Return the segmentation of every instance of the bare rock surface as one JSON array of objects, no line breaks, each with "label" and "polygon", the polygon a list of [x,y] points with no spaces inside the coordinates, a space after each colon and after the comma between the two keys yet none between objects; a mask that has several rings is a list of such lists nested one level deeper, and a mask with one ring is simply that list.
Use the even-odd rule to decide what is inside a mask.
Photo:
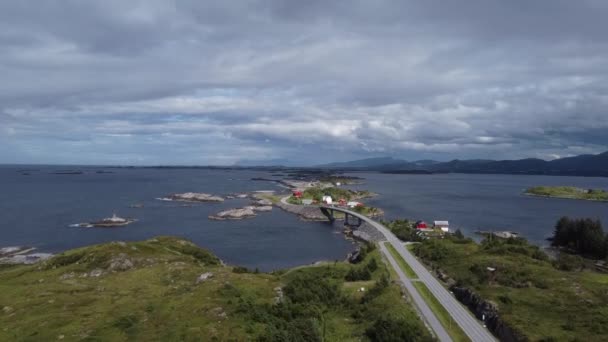
[{"label": "bare rock surface", "polygon": [[252,207],[246,207],[244,208],[237,208],[225,210],[218,213],[214,215],[210,215],[209,218],[215,220],[236,220],[249,218],[257,216]]},{"label": "bare rock surface", "polygon": [[224,198],[206,193],[185,192],[187,193],[183,193],[173,194],[161,199],[162,200],[174,201],[193,202],[223,202]]},{"label": "bare rock surface", "polygon": [[254,211],[258,211],[263,212],[272,211],[272,206],[268,205],[269,206],[251,206],[250,208]]},{"label": "bare rock surface", "polygon": [[6,247],[0,248],[0,264],[32,264],[48,259],[54,255],[47,253],[32,253],[37,249],[32,247],[16,246]]},{"label": "bare rock surface", "polygon": [[206,273],[202,273],[196,280],[196,284],[200,284],[200,283],[204,282],[213,277],[213,273],[209,272],[204,272]]},{"label": "bare rock surface", "polygon": [[134,263],[133,262],[126,254],[122,253],[121,252],[118,256],[113,258],[110,262],[109,270],[114,271],[125,271],[130,269],[134,267]]}]

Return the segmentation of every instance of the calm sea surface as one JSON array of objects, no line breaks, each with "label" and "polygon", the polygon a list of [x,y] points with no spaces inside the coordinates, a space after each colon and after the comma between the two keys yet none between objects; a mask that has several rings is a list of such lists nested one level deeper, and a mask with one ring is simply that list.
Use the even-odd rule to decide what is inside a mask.
[{"label": "calm sea surface", "polygon": [[[262,190],[281,190],[274,183],[251,181],[253,177],[272,177],[270,172],[193,169],[122,169],[67,167],[4,167],[0,168],[0,246],[24,245],[37,247],[41,252],[56,252],[86,245],[118,240],[141,240],[160,235],[172,235],[186,238],[212,251],[228,263],[269,270],[307,264],[320,260],[341,260],[354,246],[340,235],[340,224],[333,226],[325,223],[305,222],[276,208],[255,218],[241,221],[210,221],[207,216],[227,208],[246,205],[248,200],[228,200],[223,203],[206,203],[184,208],[179,202],[162,202],[154,199],[173,193],[193,191],[225,195],[232,193]],[[572,185],[587,188],[608,188],[608,178],[449,174],[443,175],[393,175],[373,173],[354,173],[365,178],[365,185],[356,186],[381,194],[367,203],[384,208],[387,218],[403,218],[431,220],[449,220],[452,226],[470,234],[477,229],[510,230],[519,232],[534,242],[542,243],[551,234],[555,221],[562,215],[599,218],[608,226],[608,203],[527,197],[520,194],[526,187],[538,185]],[[120,216],[136,218],[140,221],[128,226],[112,229],[94,228],[70,228],[70,224],[94,220],[110,216],[114,212]],[[83,169],[84,174],[72,175],[52,173],[64,169]],[[129,208],[136,203],[144,204],[143,208]],[[114,173],[95,173],[99,170],[106,170]],[[24,168],[30,175],[22,175]]]},{"label": "calm sea surface", "polygon": [[[173,193],[193,191],[225,195],[232,193],[262,190],[280,190],[273,182],[250,181],[252,177],[270,177],[270,173],[250,171],[228,171],[197,169],[116,169],[69,167],[38,167],[0,167],[0,246],[26,245],[35,247],[44,252],[57,252],[86,245],[119,240],[141,240],[163,235],[184,237],[212,251],[227,263],[268,270],[291,267],[321,260],[343,260],[355,247],[343,238],[340,227],[320,222],[302,222],[296,217],[277,208],[259,214],[256,218],[237,221],[211,221],[206,217],[224,209],[249,204],[248,200],[227,200],[223,203],[205,203],[183,208],[180,202],[165,202],[154,199]],[[119,216],[136,218],[140,220],[126,227],[112,228],[70,228],[70,224],[95,220],[111,216],[114,211]],[[80,175],[50,174],[64,169],[77,169],[85,171]],[[17,171],[22,169],[38,170],[25,175]],[[128,207],[139,202],[145,206],[140,209]],[[107,170],[115,173],[97,174],[96,170]]]},{"label": "calm sea surface", "polygon": [[355,173],[351,175],[365,178],[365,184],[357,187],[379,193],[379,197],[366,201],[371,205],[383,208],[387,219],[404,218],[429,221],[438,220],[449,220],[451,228],[460,228],[466,235],[472,235],[475,230],[509,230],[518,232],[531,241],[540,244],[546,244],[545,239],[552,235],[555,222],[562,216],[600,218],[608,232],[608,202],[597,202],[563,199],[531,197],[521,194],[528,187],[544,185],[553,186],[564,185],[585,188],[599,188],[608,190],[608,178],[565,177],[559,176],[499,175],[445,174],[421,175],[399,175],[372,173]]}]

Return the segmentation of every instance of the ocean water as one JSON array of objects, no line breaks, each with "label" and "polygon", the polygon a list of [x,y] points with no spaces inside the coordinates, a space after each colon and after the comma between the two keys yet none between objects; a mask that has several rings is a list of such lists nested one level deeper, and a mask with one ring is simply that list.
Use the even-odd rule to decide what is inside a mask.
[{"label": "ocean water", "polygon": [[[203,203],[184,208],[181,202],[167,202],[154,199],[171,194],[191,191],[226,195],[232,193],[265,190],[282,190],[273,182],[251,181],[253,177],[272,177],[269,172],[195,169],[181,169],[50,167],[5,167],[0,167],[0,246],[24,245],[37,247],[40,252],[59,252],[71,248],[117,240],[129,241],[142,240],[162,235],[168,235],[186,238],[211,251],[228,263],[267,271],[312,263],[321,260],[343,260],[354,247],[352,243],[344,239],[339,226],[321,222],[303,222],[293,215],[276,208],[269,212],[262,212],[255,218],[236,221],[211,221],[208,216],[224,209],[246,205],[250,202],[242,199],[228,200],[222,203]],[[123,217],[135,217],[138,221],[125,227],[111,228],[73,228],[70,224],[92,221],[111,216],[113,212]],[[61,170],[84,170],[83,174],[53,174]],[[144,208],[129,208],[136,203],[144,204]],[[114,173],[95,173],[100,170],[110,171]]]},{"label": "ocean water", "polygon": [[608,190],[608,178],[522,175],[445,174],[419,175],[403,175],[372,173],[354,173],[351,175],[365,178],[365,184],[354,187],[375,191],[381,195],[366,202],[371,205],[383,208],[387,219],[402,218],[431,222],[435,220],[448,220],[452,229],[460,228],[466,235],[474,237],[475,230],[508,230],[518,232],[532,242],[539,244],[547,244],[546,238],[552,235],[556,221],[562,216],[598,218],[604,223],[604,231],[608,231],[608,202],[597,202],[563,199],[534,197],[521,194],[525,189],[534,186],[575,186],[583,188],[598,188]]},{"label": "ocean water", "polygon": [[[255,177],[272,178],[272,172],[243,170],[74,167],[0,166],[0,247],[22,245],[37,247],[40,252],[57,252],[76,247],[117,240],[129,241],[146,239],[161,235],[170,235],[186,238],[211,251],[228,263],[267,271],[312,263],[321,260],[342,260],[355,246],[342,237],[340,223],[306,222],[275,207],[272,212],[260,213],[256,218],[237,221],[211,221],[208,216],[224,209],[246,205],[248,200],[228,200],[223,203],[206,203],[185,207],[179,202],[163,202],[155,199],[173,193],[193,191],[224,195],[241,192],[268,190],[285,191],[272,182],[251,181]],[[561,216],[600,218],[608,229],[608,203],[529,197],[521,194],[525,188],[538,185],[571,185],[586,188],[608,188],[608,178],[559,177],[553,176],[440,174],[434,175],[397,175],[374,173],[352,173],[365,179],[364,184],[352,187],[370,190],[381,194],[365,203],[383,208],[388,219],[401,218],[450,221],[451,228],[459,228],[469,235],[478,230],[512,230],[539,244],[546,244],[545,239],[552,234],[554,223]],[[139,219],[136,223],[120,228],[73,228],[68,225],[107,217],[113,214]],[[54,174],[62,170],[82,170],[84,174]],[[140,203],[144,208],[129,208]],[[113,173],[96,173],[101,170]]]}]

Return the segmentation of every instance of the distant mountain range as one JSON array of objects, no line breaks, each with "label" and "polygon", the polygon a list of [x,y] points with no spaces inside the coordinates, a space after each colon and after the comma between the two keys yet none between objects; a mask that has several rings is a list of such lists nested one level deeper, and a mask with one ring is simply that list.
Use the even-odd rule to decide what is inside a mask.
[{"label": "distant mountain range", "polygon": [[517,160],[460,160],[456,159],[448,162],[440,162],[429,160],[409,161],[387,157],[383,158],[372,158],[339,163],[333,163],[316,166],[320,168],[352,170],[369,170],[393,173],[478,173],[560,175],[589,176],[608,176],[608,152],[595,155],[582,155],[546,161],[541,159],[530,158]]}]

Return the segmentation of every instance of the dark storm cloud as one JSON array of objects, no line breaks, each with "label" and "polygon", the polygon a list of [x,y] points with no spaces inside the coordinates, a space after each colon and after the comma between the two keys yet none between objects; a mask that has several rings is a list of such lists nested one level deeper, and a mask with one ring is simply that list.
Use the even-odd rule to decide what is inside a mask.
[{"label": "dark storm cloud", "polygon": [[200,1],[0,1],[0,162],[172,163],[229,163],[242,159],[294,159],[303,163],[328,161],[336,150],[345,158],[382,154],[411,158],[540,157],[544,158],[604,151],[608,143],[608,37],[608,4],[604,1],[521,1],[476,0],[470,1],[256,1],[224,2]]}]

